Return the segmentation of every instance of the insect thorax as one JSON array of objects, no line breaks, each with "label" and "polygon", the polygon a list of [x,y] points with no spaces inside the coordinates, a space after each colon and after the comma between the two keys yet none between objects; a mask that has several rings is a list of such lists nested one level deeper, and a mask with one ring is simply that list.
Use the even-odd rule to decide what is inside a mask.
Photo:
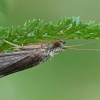
[{"label": "insect thorax", "polygon": [[57,41],[53,43],[55,44],[49,44],[44,46],[46,47],[42,49],[45,49],[45,54],[44,52],[41,58],[41,62],[43,62],[51,58],[56,54],[60,53],[63,49],[64,47],[65,41],[61,40],[63,41]]}]

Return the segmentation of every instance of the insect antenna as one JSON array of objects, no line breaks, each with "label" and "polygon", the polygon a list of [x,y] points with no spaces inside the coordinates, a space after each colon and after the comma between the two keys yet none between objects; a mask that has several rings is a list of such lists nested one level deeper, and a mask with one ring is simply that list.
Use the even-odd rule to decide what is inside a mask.
[{"label": "insect antenna", "polygon": [[64,49],[72,50],[76,50],[89,51],[100,51],[100,49],[86,49],[82,48],[84,49],[80,48],[75,48],[73,47],[78,47],[87,45],[97,43],[95,42],[100,42],[100,39],[95,41],[82,44],[69,46],[64,46]]},{"label": "insect antenna", "polygon": [[64,47],[64,49],[73,50],[86,51],[100,51],[100,49],[88,49],[76,48],[68,48]]},{"label": "insect antenna", "polygon": [[92,42],[90,42],[86,43],[77,45],[67,46],[68,47],[78,47],[87,45],[97,43],[95,42],[100,42],[100,39]]}]

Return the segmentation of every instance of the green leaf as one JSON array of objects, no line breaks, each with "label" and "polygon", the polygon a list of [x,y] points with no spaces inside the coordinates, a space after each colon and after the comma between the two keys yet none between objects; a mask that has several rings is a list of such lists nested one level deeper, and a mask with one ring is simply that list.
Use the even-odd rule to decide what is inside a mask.
[{"label": "green leaf", "polygon": [[19,25],[16,29],[5,27],[7,28],[0,27],[0,51],[3,51],[12,50],[12,46],[8,44],[3,42],[2,39],[6,39],[6,40],[16,44],[20,45],[24,44],[23,45],[29,44],[32,43],[30,44],[35,44],[39,42],[44,40],[51,41],[55,40],[56,39],[72,39],[76,38],[91,39],[95,39],[100,37],[100,23],[96,25],[94,21],[90,21],[89,23],[84,23],[81,21],[79,21],[79,17],[73,17],[71,18],[62,18],[58,20],[56,24],[54,24],[51,22],[45,23],[44,25],[43,20],[38,19],[40,20],[33,19],[32,21],[30,20],[24,23],[23,27],[19,27]]}]

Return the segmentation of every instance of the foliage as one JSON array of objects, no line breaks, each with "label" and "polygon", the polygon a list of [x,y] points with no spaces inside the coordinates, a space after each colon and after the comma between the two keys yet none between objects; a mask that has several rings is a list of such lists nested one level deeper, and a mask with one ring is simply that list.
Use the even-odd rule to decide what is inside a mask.
[{"label": "foliage", "polygon": [[3,42],[2,39],[4,39],[13,43],[16,44],[23,45],[21,44],[25,45],[30,43],[34,43],[34,44],[39,42],[40,41],[44,40],[51,41],[57,39],[71,39],[78,38],[91,39],[95,39],[100,37],[100,24],[96,24],[92,21],[91,21],[88,23],[84,23],[81,21],[79,21],[79,17],[73,17],[71,18],[63,18],[59,19],[55,25],[51,22],[49,22],[45,24],[44,25],[43,20],[38,20],[34,19],[31,21],[25,22],[24,26],[23,27],[19,27],[19,26],[15,29],[7,27],[6,28],[0,27],[0,51],[8,50],[11,49],[11,45],[7,45],[9,44]]}]

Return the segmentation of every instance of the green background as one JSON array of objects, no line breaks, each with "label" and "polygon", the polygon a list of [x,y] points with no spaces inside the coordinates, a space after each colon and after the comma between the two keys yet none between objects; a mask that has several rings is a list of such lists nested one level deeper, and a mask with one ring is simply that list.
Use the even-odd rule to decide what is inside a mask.
[{"label": "green background", "polygon": [[[33,68],[20,72],[4,77],[0,79],[0,100],[100,100],[100,62],[99,64],[100,58],[100,52],[88,51],[82,51],[66,50],[55,56],[55,57],[48,61]],[[52,21],[54,23],[59,19],[62,17],[71,17],[76,16],[74,17],[80,16],[80,20],[83,20],[83,22],[94,20],[98,23],[100,22],[100,0],[1,0],[0,3],[0,25],[4,27],[10,27],[13,25],[15,29],[18,25],[23,26],[24,22],[34,18],[39,19],[43,19],[45,23],[46,22]],[[67,45],[81,44],[87,42],[92,41],[94,40],[87,40],[81,39],[83,40],[68,40],[66,44]],[[82,47],[83,48],[99,48],[100,43],[95,43],[97,44],[93,44]]]}]

